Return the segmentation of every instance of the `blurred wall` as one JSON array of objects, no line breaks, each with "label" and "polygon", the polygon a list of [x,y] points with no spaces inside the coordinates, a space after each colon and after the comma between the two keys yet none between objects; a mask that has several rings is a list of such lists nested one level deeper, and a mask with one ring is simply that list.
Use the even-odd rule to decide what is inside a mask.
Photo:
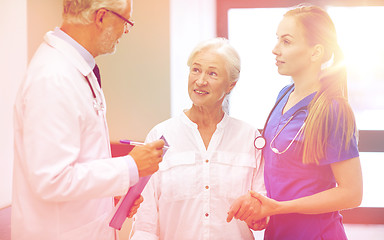
[{"label": "blurred wall", "polygon": [[133,14],[132,18],[135,22],[135,26],[129,34],[124,36],[118,46],[117,52],[113,55],[101,56],[96,59],[101,68],[103,80],[103,88],[107,103],[107,118],[112,142],[116,142],[120,139],[131,139],[143,141],[149,130],[156,124],[170,117],[170,45],[169,0],[135,0],[133,7]]},{"label": "blurred wall", "polygon": [[0,209],[10,205],[11,200],[13,153],[13,104],[18,86],[23,77],[27,62],[27,45],[26,22],[26,0],[8,1],[10,0],[0,0],[0,9],[2,9],[0,16],[0,69],[1,73],[0,82],[0,107],[1,111],[0,118],[0,160],[1,164],[0,171]]},{"label": "blurred wall", "polygon": [[[170,68],[169,64],[170,54],[169,46],[170,42],[169,5],[169,0],[136,0],[133,4],[133,14],[132,18],[135,22],[135,26],[129,34],[123,36],[118,46],[115,54],[96,57],[96,61],[99,65],[102,77],[102,86],[107,102],[107,118],[111,141],[116,142],[123,137],[138,140],[144,140],[147,133],[155,124],[166,119],[170,116]],[[28,2],[28,55],[30,59],[41,42],[43,37],[46,32],[61,24],[62,0],[34,0]]]}]

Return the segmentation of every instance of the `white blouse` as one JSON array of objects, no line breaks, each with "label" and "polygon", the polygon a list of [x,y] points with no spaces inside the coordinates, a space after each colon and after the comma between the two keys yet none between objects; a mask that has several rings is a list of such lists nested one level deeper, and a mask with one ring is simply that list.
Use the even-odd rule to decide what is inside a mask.
[{"label": "white blouse", "polygon": [[245,222],[233,219],[230,223],[226,223],[227,213],[234,200],[252,190],[265,194],[263,174],[263,165],[261,161],[261,152],[253,147],[253,142],[256,136],[260,135],[258,131],[244,122],[225,115],[213,135],[207,149],[206,149],[197,127],[184,113],[182,115],[165,121],[153,128],[147,137],[148,142],[158,139],[163,135],[170,146],[161,163],[158,171],[151,178],[143,192],[144,201],[141,205],[136,215],[132,233],[132,239],[191,239],[195,240],[202,239],[254,239],[253,234]]}]

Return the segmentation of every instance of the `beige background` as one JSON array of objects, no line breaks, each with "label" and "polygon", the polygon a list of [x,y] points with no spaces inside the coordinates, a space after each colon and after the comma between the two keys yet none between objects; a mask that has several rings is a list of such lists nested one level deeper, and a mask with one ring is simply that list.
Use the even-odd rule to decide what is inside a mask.
[{"label": "beige background", "polygon": [[[170,117],[170,55],[169,44],[170,40],[169,27],[169,0],[136,0],[134,4],[133,18],[136,24],[131,32],[122,38],[114,55],[99,56],[96,60],[101,70],[102,80],[102,86],[107,102],[107,117],[110,133],[111,141],[117,141],[121,138],[129,138],[137,140],[143,140],[150,129],[157,123]],[[29,0],[27,7],[28,39],[28,61],[32,56],[41,41],[44,34],[56,26],[60,26],[62,9],[61,0]]]}]

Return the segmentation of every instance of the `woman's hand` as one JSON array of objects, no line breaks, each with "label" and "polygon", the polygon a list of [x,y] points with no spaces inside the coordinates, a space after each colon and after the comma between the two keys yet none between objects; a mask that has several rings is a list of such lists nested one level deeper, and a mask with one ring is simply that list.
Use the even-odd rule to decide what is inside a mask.
[{"label": "woman's hand", "polygon": [[277,214],[281,213],[279,212],[282,207],[282,202],[279,202],[273,199],[267,197],[259,193],[252,191],[249,192],[252,197],[258,200],[261,204],[261,205],[258,217],[259,217],[258,220]]},{"label": "woman's hand", "polygon": [[267,217],[260,220],[256,221],[255,221],[251,223],[248,224],[248,227],[255,231],[259,231],[265,229],[267,226],[269,222],[270,217]]},{"label": "woman's hand", "polygon": [[246,222],[250,224],[247,225],[254,225],[251,223],[256,223],[256,221],[261,219],[261,217],[259,217],[260,213],[261,205],[260,201],[256,198],[252,197],[250,192],[248,192],[248,193],[242,196],[235,200],[233,204],[232,204],[228,213],[227,220],[227,222],[230,222],[233,218],[241,220]]}]

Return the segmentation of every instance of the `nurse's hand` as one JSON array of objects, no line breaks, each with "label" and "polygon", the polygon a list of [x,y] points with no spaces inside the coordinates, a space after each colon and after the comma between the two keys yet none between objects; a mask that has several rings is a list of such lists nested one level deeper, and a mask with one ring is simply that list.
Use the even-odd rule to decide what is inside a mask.
[{"label": "nurse's hand", "polygon": [[266,217],[278,214],[283,214],[289,212],[284,212],[284,202],[280,202],[275,200],[256,192],[252,191],[249,191],[250,195],[261,203],[261,207],[259,213],[259,218],[254,220],[259,220]]},{"label": "nurse's hand", "polygon": [[129,155],[134,159],[138,168],[139,173],[139,177],[141,177],[153,174],[155,172],[159,169],[159,164],[162,160],[163,149],[164,145],[165,144],[163,140],[159,140],[146,144],[142,146],[135,146],[132,150]]},{"label": "nurse's hand", "polygon": [[130,218],[131,218],[136,214],[138,209],[140,206],[140,205],[143,201],[144,200],[142,196],[140,195],[135,201],[133,204],[127,217]]},{"label": "nurse's hand", "polygon": [[227,222],[230,222],[233,218],[250,223],[255,222],[260,219],[261,203],[258,199],[251,196],[250,192],[248,192],[248,193],[240,197],[234,201],[229,210],[227,218]]}]

